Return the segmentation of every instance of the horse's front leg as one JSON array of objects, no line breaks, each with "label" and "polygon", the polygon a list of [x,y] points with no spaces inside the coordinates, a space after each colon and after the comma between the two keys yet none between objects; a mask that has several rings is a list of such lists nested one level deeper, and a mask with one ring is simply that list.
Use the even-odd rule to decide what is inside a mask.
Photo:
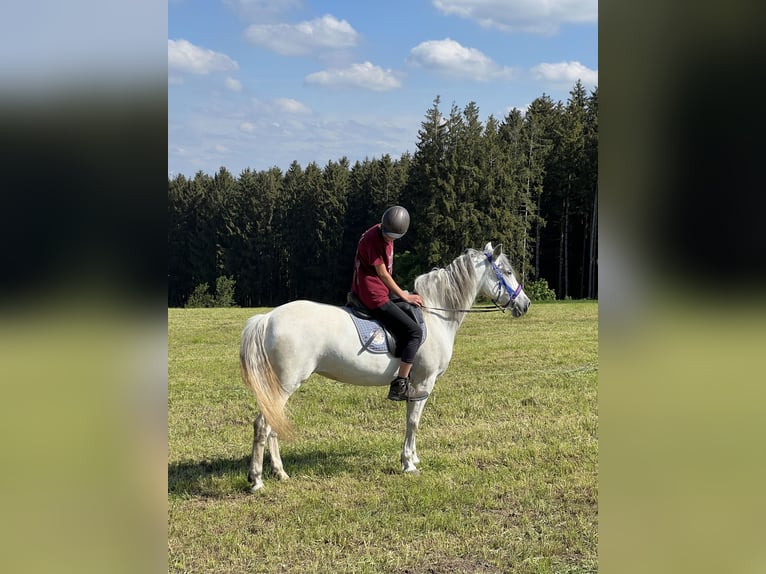
[{"label": "horse's front leg", "polygon": [[417,455],[416,448],[416,433],[418,428],[421,415],[427,399],[424,400],[407,402],[407,411],[406,430],[403,448],[401,455],[402,471],[406,473],[411,473],[416,474],[419,472],[416,466],[420,461]]}]

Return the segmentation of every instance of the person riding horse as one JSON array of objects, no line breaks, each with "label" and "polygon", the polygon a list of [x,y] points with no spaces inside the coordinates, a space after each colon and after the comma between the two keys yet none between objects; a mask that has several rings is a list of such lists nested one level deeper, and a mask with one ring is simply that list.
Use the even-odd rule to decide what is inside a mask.
[{"label": "person riding horse", "polygon": [[[531,302],[516,278],[511,264],[499,245],[487,243],[482,250],[469,248],[444,268],[436,268],[415,278],[413,291],[419,293],[406,298],[428,313],[428,337],[417,350],[418,360],[406,379],[408,364],[404,364],[405,373],[399,372],[400,360],[391,354],[365,352],[360,347],[360,337],[346,308],[305,300],[295,300],[249,318],[242,331],[240,350],[240,364],[243,381],[253,391],[259,411],[253,422],[253,449],[248,476],[254,492],[263,488],[263,459],[267,441],[271,460],[271,471],[280,480],[288,479],[279,452],[279,436],[291,436],[291,426],[285,412],[286,402],[314,372],[341,383],[365,386],[386,386],[395,377],[391,395],[394,400],[407,400],[405,436],[400,457],[402,472],[417,473],[420,460],[416,446],[416,433],[426,400],[421,400],[431,393],[437,380],[450,365],[456,333],[479,294],[490,299],[499,311],[509,310],[512,317],[520,317],[528,311]],[[400,210],[393,210],[384,219],[378,233],[404,234],[408,221]],[[391,249],[381,260],[386,273],[390,276]],[[394,288],[392,294],[409,295]]]},{"label": "person riding horse", "polygon": [[384,212],[380,223],[375,224],[364,232],[359,240],[355,256],[352,292],[370,312],[372,316],[393,333],[401,350],[401,357],[398,374],[391,383],[387,399],[397,401],[420,401],[428,397],[428,392],[419,392],[410,385],[409,375],[422,337],[422,329],[413,319],[391,300],[392,295],[412,305],[422,306],[423,302],[419,295],[409,293],[401,289],[393,278],[392,273],[394,252],[393,243],[407,232],[410,222],[409,212],[403,207],[398,205],[389,208]]}]

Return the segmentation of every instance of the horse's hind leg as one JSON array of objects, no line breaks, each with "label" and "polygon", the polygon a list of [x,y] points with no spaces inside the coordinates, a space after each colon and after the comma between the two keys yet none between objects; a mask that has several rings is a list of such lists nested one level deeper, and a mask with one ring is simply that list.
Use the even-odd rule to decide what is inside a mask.
[{"label": "horse's hind leg", "polygon": [[286,472],[284,471],[279,449],[278,437],[277,434],[272,431],[268,436],[269,449],[272,466],[272,473],[280,480],[285,480],[289,478]]},{"label": "horse's hind leg", "polygon": [[263,488],[262,473],[263,475],[263,463],[264,451],[267,437],[270,433],[270,429],[265,420],[262,414],[258,413],[253,424],[254,432],[254,437],[251,464],[248,474],[248,479],[252,484],[251,493]]}]

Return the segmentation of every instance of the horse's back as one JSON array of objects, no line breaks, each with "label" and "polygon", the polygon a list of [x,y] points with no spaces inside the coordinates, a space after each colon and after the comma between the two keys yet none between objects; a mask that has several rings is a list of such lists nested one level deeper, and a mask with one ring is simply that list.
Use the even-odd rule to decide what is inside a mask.
[{"label": "horse's back", "polygon": [[311,330],[315,326],[327,322],[335,323],[340,322],[344,318],[345,312],[339,307],[307,300],[296,300],[277,307],[268,313],[270,323],[276,327],[287,327],[292,332],[300,329]]},{"label": "horse's back", "polygon": [[338,307],[306,300],[296,300],[277,307],[267,314],[266,344],[272,352],[307,357],[321,356],[331,346],[348,343],[342,335],[351,330],[353,326],[345,311]]},{"label": "horse's back", "polygon": [[268,323],[264,332],[264,345],[276,370],[287,379],[302,380],[315,372],[339,381],[355,384],[382,384],[390,379],[398,361],[387,355],[364,352],[354,325],[347,311],[338,306],[303,300],[298,300],[276,307],[263,318]]}]

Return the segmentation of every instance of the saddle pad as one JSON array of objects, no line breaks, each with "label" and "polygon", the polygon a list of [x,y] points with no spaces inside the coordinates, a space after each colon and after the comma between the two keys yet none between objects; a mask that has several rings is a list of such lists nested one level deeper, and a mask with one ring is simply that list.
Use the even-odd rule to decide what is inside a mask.
[{"label": "saddle pad", "polygon": [[[341,308],[348,313],[357,330],[363,349],[372,353],[381,354],[388,353],[395,354],[395,350],[396,344],[393,335],[382,327],[377,321],[360,318],[353,314],[352,310],[348,305]],[[416,315],[422,330],[421,346],[426,339],[426,327],[420,309],[416,309]]]}]

